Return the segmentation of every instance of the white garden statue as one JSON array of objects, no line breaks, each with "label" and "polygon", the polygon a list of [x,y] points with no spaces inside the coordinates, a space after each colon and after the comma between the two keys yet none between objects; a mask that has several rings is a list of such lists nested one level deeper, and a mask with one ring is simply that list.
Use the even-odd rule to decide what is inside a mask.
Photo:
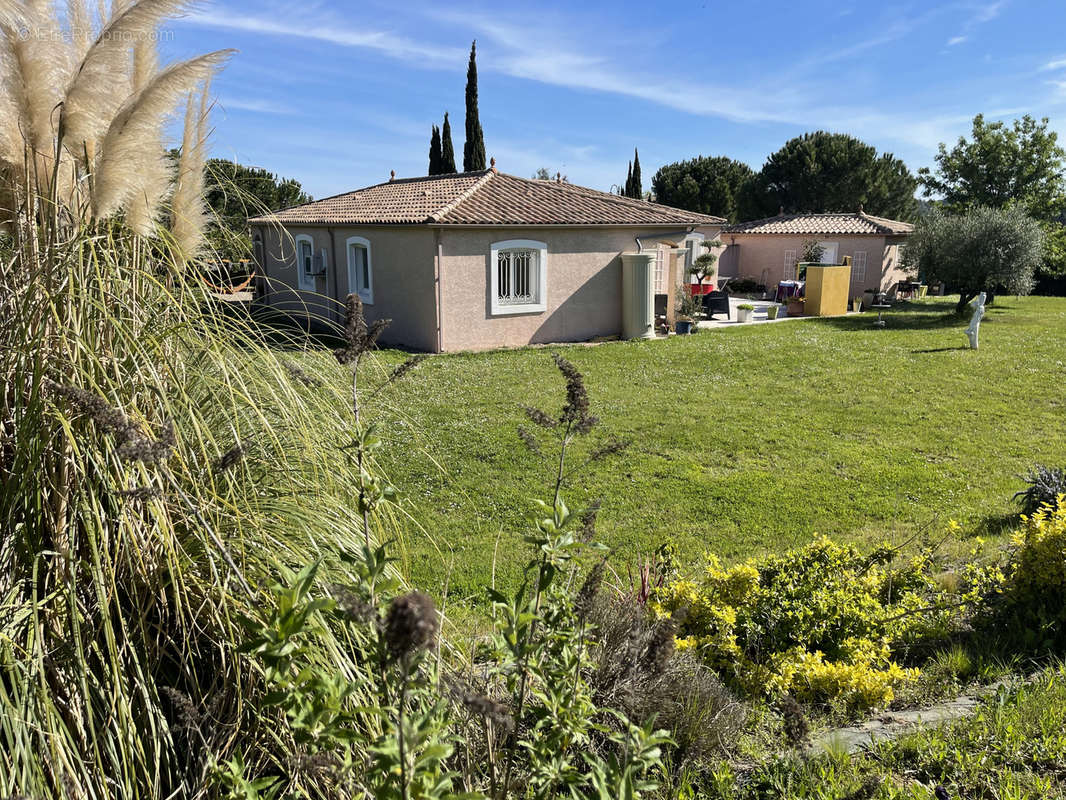
[{"label": "white garden statue", "polygon": [[972,302],[976,303],[974,313],[968,326],[964,332],[969,337],[970,349],[978,349],[978,336],[980,323],[985,313],[986,292],[981,292],[979,296]]}]

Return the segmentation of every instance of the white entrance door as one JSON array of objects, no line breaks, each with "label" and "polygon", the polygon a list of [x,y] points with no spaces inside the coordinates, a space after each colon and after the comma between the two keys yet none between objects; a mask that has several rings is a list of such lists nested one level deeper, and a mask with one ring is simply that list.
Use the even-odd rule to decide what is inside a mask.
[{"label": "white entrance door", "polygon": [[838,257],[839,243],[835,242],[818,242],[823,248],[823,252],[820,261],[823,264],[839,264]]}]

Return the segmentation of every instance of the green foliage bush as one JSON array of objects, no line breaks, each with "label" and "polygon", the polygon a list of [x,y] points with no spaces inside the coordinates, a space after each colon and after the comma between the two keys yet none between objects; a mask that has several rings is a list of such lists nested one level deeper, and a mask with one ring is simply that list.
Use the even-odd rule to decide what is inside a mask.
[{"label": "green foliage bush", "polygon": [[654,594],[651,605],[658,614],[674,619],[678,627],[678,648],[694,650],[732,686],[756,695],[779,696],[788,693],[808,702],[833,702],[853,711],[889,704],[900,686],[914,679],[918,673],[897,663],[896,645],[940,634],[954,624],[953,598],[936,582],[929,554],[921,554],[900,565],[893,565],[896,553],[887,547],[866,555],[822,537],[802,548],[725,569],[713,555],[698,579],[676,579]]},{"label": "green foliage bush", "polygon": [[1042,649],[1058,649],[1066,645],[1066,505],[1066,496],[1059,494],[1056,507],[1045,506],[1031,516],[1023,518],[1023,528],[1012,537],[1015,551],[1008,565],[1001,590],[1002,600],[993,607],[991,621],[997,631],[1008,633],[1026,647]]}]

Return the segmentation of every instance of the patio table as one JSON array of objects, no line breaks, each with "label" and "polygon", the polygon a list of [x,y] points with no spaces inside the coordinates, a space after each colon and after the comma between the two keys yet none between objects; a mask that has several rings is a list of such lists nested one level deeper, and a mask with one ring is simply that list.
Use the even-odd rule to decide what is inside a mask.
[{"label": "patio table", "polygon": [[891,309],[891,305],[887,304],[875,304],[870,307],[878,311],[878,319],[874,324],[875,326],[884,327],[886,324],[883,318],[883,312],[888,309]]}]

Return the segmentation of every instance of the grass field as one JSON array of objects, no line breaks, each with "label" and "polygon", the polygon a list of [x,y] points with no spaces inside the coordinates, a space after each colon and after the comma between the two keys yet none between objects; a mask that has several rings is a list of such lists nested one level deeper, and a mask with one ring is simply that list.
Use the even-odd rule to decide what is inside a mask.
[{"label": "grass field", "polygon": [[[980,351],[965,349],[964,322],[949,313],[950,299],[930,300],[890,312],[886,329],[875,328],[870,315],[710,331],[664,340],[436,356],[372,400],[387,440],[385,466],[406,499],[409,518],[401,548],[414,583],[436,593],[448,586],[451,597],[481,599],[487,582],[512,583],[526,559],[522,537],[530,498],[546,494],[551,467],[522,446],[516,435],[524,402],[557,412],[565,389],[549,353],[559,351],[585,374],[594,412],[603,420],[598,434],[631,440],[629,450],[576,476],[566,495],[573,507],[600,497],[599,537],[616,551],[611,561],[620,572],[666,541],[675,544],[686,563],[711,550],[733,560],[802,543],[818,532],[854,542],[903,541],[921,529],[939,538],[952,518],[962,525],[962,535],[945,542],[946,554],[969,552],[979,536],[998,544],[1013,508],[1009,499],[1032,462],[1066,462],[1063,388],[1066,383],[1066,299],[1003,297],[984,318]],[[386,364],[401,360],[403,353],[385,352]]]}]

